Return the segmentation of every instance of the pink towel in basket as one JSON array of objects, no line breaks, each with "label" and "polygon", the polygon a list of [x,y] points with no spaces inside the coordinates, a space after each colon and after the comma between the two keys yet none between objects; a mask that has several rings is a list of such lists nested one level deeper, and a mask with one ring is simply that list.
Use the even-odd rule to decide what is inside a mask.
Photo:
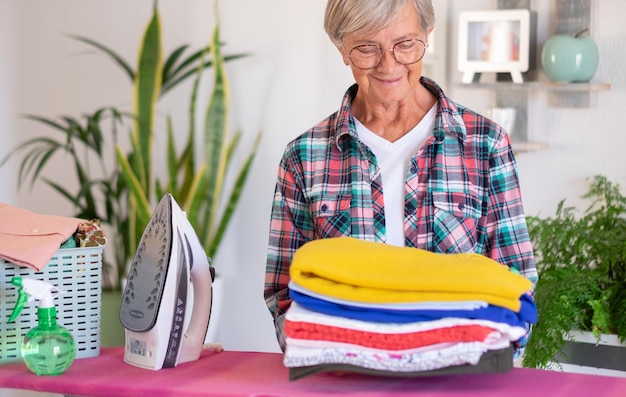
[{"label": "pink towel in basket", "polygon": [[38,214],[16,207],[0,203],[0,258],[18,265],[27,266],[37,271],[41,271],[58,250],[63,242],[73,235],[77,230],[78,226],[86,221],[77,218]]}]

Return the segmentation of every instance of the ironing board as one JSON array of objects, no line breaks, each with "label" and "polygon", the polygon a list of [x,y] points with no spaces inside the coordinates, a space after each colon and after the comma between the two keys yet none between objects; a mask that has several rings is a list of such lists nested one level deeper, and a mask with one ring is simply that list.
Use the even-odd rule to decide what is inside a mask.
[{"label": "ironing board", "polygon": [[458,375],[412,378],[399,378],[381,377],[358,374],[318,374],[294,381],[288,381],[288,369],[282,365],[282,354],[270,353],[226,351],[218,353],[203,352],[200,360],[181,364],[177,367],[154,371],[139,368],[123,363],[123,348],[102,348],[99,357],[79,359],[62,375],[54,377],[37,376],[29,372],[23,363],[0,366],[0,388],[23,389],[73,395],[101,397],[156,396],[306,396],[334,396],[339,395],[362,396],[437,396],[526,397],[534,395],[540,396],[595,397],[623,397],[626,392],[626,378],[620,378],[516,368],[509,373]]}]

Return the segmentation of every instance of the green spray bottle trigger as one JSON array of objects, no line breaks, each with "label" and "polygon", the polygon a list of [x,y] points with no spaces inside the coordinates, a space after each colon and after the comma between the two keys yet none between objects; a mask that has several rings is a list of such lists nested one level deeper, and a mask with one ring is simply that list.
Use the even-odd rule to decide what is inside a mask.
[{"label": "green spray bottle trigger", "polygon": [[16,301],[15,307],[14,307],[9,319],[9,322],[13,322],[21,312],[25,305],[28,301],[29,297],[27,293],[23,291],[21,283],[21,277],[13,277],[10,283],[18,287],[18,297]]},{"label": "green spray bottle trigger", "polygon": [[40,280],[17,277],[13,277],[11,283],[18,288],[18,297],[9,322],[14,321],[21,312],[26,303],[38,300],[40,305],[37,311],[38,325],[27,332],[21,346],[21,354],[28,368],[38,375],[58,375],[64,372],[74,361],[76,349],[75,342],[71,334],[67,329],[56,322],[56,308],[54,304],[54,299],[65,292],[51,284]]},{"label": "green spray bottle trigger", "polygon": [[14,308],[9,319],[9,322],[13,322],[21,312],[27,302],[29,303],[35,300],[40,300],[39,308],[45,308],[54,307],[53,299],[65,292],[50,284],[42,281],[30,279],[25,280],[20,277],[13,277],[10,283],[18,288],[18,297]]}]

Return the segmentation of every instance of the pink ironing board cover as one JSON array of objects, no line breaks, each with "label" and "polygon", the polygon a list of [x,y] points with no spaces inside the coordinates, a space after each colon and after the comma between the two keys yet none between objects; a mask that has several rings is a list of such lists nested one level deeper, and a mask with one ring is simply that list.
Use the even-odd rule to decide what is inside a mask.
[{"label": "pink ironing board cover", "polygon": [[14,388],[84,396],[120,397],[135,396],[253,396],[258,397],[317,396],[336,396],[340,395],[361,396],[479,396],[484,397],[495,396],[520,397],[537,396],[598,397],[609,396],[622,397],[626,395],[626,379],[620,378],[516,368],[510,372],[501,374],[460,375],[411,378],[397,378],[350,374],[320,374],[294,381],[288,381],[288,369],[282,365],[282,353],[268,353],[225,351],[218,353],[204,352],[198,361],[182,364],[174,368],[152,371],[135,367],[123,362],[123,348],[102,348],[100,357],[76,360],[66,373],[55,377],[35,376],[22,363],[0,366],[0,388]]}]

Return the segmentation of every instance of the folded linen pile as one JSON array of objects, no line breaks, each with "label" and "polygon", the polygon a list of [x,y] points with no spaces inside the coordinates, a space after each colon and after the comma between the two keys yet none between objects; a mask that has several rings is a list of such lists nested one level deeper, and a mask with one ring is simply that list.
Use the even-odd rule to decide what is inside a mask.
[{"label": "folded linen pile", "polygon": [[295,253],[291,267],[290,296],[293,302],[287,312],[285,324],[286,346],[283,364],[290,369],[341,364],[353,368],[388,374],[406,374],[465,365],[476,365],[487,352],[510,350],[511,343],[526,335],[526,323],[536,322],[536,307],[528,293],[532,287],[531,282],[491,259],[477,254],[438,254],[412,248],[398,247],[346,237],[317,240],[307,243]]},{"label": "folded linen pile", "polygon": [[37,272],[41,272],[49,261],[60,248],[92,247],[106,244],[106,238],[100,226],[100,220],[96,219],[88,221],[77,218],[34,213],[8,204],[0,203],[0,258],[17,265],[31,268]]}]

